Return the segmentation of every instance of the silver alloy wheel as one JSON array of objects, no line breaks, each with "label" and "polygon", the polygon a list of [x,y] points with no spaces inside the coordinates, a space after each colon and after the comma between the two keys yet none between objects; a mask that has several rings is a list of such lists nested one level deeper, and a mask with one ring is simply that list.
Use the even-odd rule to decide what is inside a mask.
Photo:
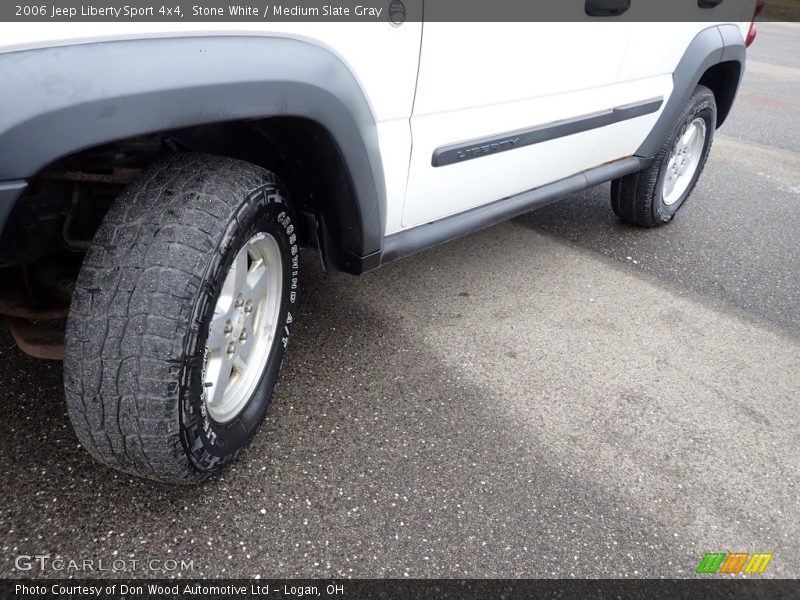
[{"label": "silver alloy wheel", "polygon": [[281,253],[276,238],[266,233],[259,233],[252,237],[238,253],[228,272],[215,308],[206,344],[203,376],[206,408],[210,417],[219,423],[226,423],[234,419],[242,410],[256,389],[267,363],[277,327],[281,304],[283,279]]},{"label": "silver alloy wheel", "polygon": [[676,142],[671,152],[666,168],[666,172],[662,186],[662,198],[665,205],[670,206],[674,204],[681,198],[688,188],[696,172],[701,160],[707,133],[706,121],[699,117],[690,123]]}]

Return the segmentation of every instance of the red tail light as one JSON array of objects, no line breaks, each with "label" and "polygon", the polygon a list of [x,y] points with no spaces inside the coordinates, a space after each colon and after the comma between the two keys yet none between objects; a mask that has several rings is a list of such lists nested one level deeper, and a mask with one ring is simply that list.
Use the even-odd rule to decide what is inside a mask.
[{"label": "red tail light", "polygon": [[756,17],[762,12],[765,6],[766,2],[765,0],[756,0],[756,3],[753,18],[745,42],[746,47],[749,47],[754,41],[757,35],[757,26],[755,22]]},{"label": "red tail light", "polygon": [[757,26],[755,22],[751,22],[751,23],[745,42],[746,47],[750,47],[754,41],[757,35]]}]

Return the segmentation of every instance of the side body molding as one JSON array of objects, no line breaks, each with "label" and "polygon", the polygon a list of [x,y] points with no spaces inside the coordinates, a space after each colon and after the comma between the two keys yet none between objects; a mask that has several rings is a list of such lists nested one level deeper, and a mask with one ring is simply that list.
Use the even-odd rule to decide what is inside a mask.
[{"label": "side body molding", "polygon": [[[745,59],[745,49],[741,34],[735,25],[711,26],[698,34],[688,47],[673,75],[674,90],[653,129],[633,156],[602,165],[523,193],[488,204],[436,221],[398,232],[386,238],[382,262],[389,262],[498,223],[541,207],[593,186],[642,170],[648,166],[664,141],[671,133],[673,124],[694,90],[708,69],[722,62],[736,62],[740,63],[739,77],[729,101],[733,103],[733,96],[741,80]],[[587,119],[580,119],[576,122],[561,123],[549,128],[557,133],[563,127],[568,135],[573,127],[591,125],[596,116],[589,115]],[[453,149],[445,146],[433,158],[433,167],[447,162],[436,162]],[[637,109],[653,112],[653,100],[640,103]],[[499,136],[500,140],[506,139],[512,133]],[[613,118],[613,109],[610,115],[602,118]],[[631,110],[629,105],[620,110]],[[490,139],[482,142],[489,143],[495,140]]]},{"label": "side body molding", "polygon": [[673,74],[674,90],[653,129],[636,152],[637,157],[653,158],[665,139],[671,134],[670,129],[696,87],[707,70],[717,64],[729,61],[739,62],[741,66],[737,89],[744,72],[745,56],[745,48],[740,31],[735,25],[719,25],[702,30],[690,44]]},{"label": "side body molding", "polygon": [[[341,227],[341,249],[356,261],[381,252],[386,217],[385,186],[374,116],[361,87],[346,65],[330,51],[307,42],[281,37],[170,37],[166,38],[93,43],[0,53],[0,182],[19,181],[32,176],[53,161],[77,151],[132,136],[216,122],[278,116],[304,117],[317,122],[330,132],[348,168],[355,198],[350,205],[337,207],[348,227]],[[0,190],[0,232],[7,215],[23,190],[17,184]]]}]

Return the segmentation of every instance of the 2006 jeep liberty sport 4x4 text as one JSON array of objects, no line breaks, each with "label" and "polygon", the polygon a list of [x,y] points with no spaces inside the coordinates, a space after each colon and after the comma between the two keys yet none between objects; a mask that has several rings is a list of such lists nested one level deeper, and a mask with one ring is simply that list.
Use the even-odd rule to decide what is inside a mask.
[{"label": "2006 jeep liberty sport 4x4 text", "polygon": [[[317,248],[326,268],[358,275],[391,261],[497,223],[595,185],[611,181],[611,208],[621,219],[642,227],[658,227],[671,221],[692,192],[708,156],[714,134],[729,113],[743,73],[746,49],[756,34],[752,22],[626,22],[600,17],[579,22],[475,23],[421,22],[325,23],[22,23],[2,25],[0,50],[0,308],[18,345],[32,356],[63,360],[65,399],[79,442],[99,461],[125,472],[168,482],[197,483],[218,472],[240,454],[265,418],[289,341],[303,287],[303,246]],[[67,324],[59,332],[47,319]]]}]

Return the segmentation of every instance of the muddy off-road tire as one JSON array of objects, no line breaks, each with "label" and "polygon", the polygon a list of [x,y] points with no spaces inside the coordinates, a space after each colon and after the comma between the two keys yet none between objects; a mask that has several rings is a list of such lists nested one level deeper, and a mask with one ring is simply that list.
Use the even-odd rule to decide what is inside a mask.
[{"label": "muddy off-road tire", "polygon": [[695,90],[677,120],[671,134],[664,143],[648,168],[613,181],[611,185],[611,206],[616,215],[627,222],[643,227],[657,227],[670,222],[691,194],[703,170],[709,154],[716,126],[717,109],[713,92],[701,84]]},{"label": "muddy off-road tire", "polygon": [[118,197],[96,234],[80,272],[68,320],[64,366],[65,392],[70,417],[81,444],[98,460],[121,471],[167,482],[194,483],[204,480],[235,459],[251,439],[265,417],[278,377],[292,326],[299,281],[298,248],[294,218],[274,174],[257,166],[223,157],[183,153],[150,168]]}]

